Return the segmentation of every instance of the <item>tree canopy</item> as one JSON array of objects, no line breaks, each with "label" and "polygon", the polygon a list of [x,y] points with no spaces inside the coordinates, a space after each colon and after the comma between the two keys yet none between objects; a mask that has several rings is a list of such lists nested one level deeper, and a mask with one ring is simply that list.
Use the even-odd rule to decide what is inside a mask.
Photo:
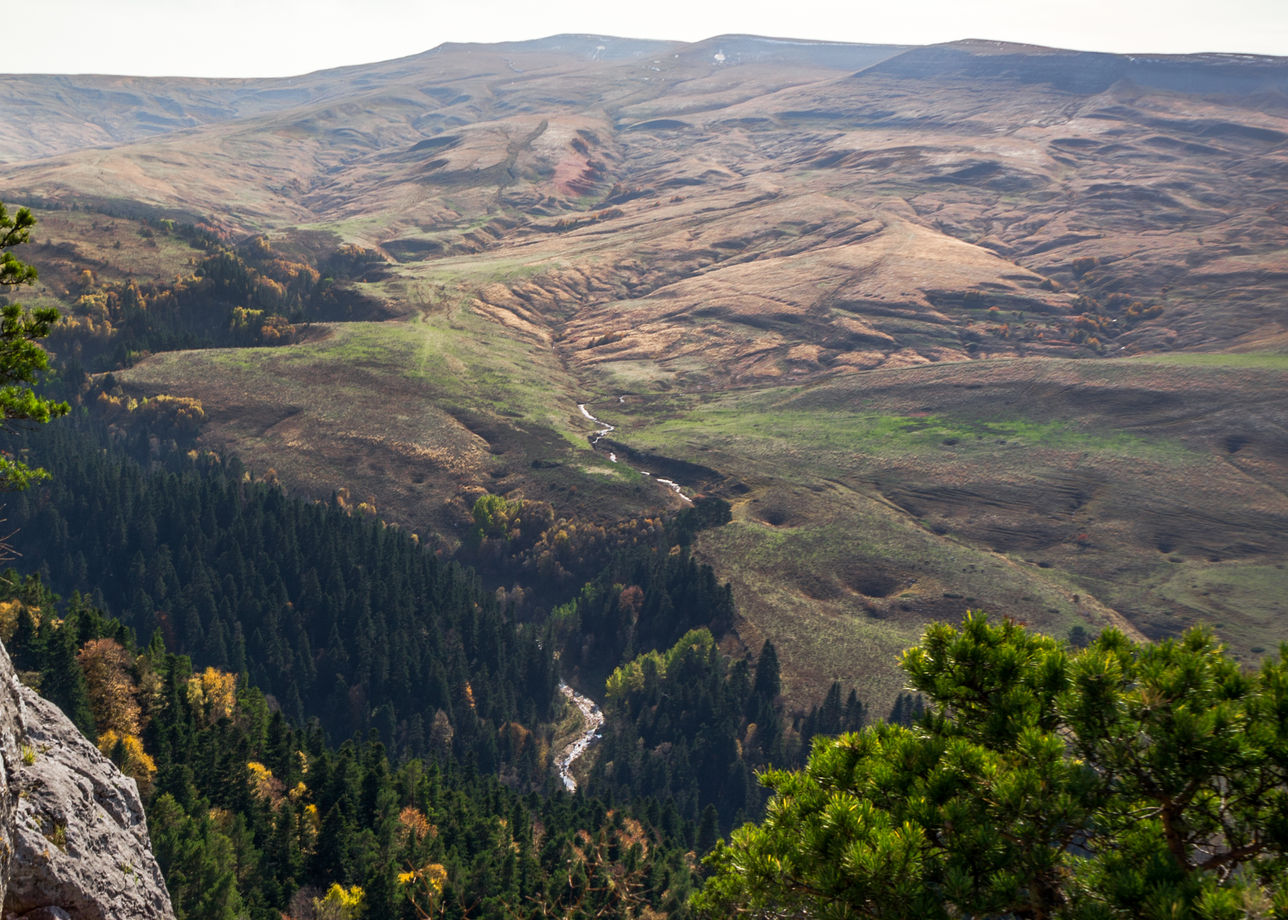
[{"label": "tree canopy", "polygon": [[761,779],[774,792],[762,824],[744,826],[711,854],[711,876],[693,904],[706,916],[940,918],[991,915],[1038,918],[1225,918],[1288,915],[1288,646],[1253,673],[1241,668],[1207,630],[1193,629],[1180,638],[1140,645],[1111,630],[1079,652],[1008,621],[997,625],[974,613],[959,627],[936,625],[900,660],[913,688],[929,698],[929,712],[911,729],[887,724],[817,742],[804,771],[768,771]]},{"label": "tree canopy", "polygon": [[[31,387],[48,367],[48,355],[38,342],[48,334],[60,316],[55,308],[27,309],[17,303],[5,303],[0,309],[0,427],[10,431],[15,424],[24,422],[45,423],[68,412],[68,404],[38,396]],[[36,269],[16,258],[9,250],[28,241],[35,220],[28,208],[20,208],[12,218],[0,202],[0,285],[8,287],[33,283],[37,276]],[[6,451],[0,451],[0,489],[21,489],[45,476],[43,471],[29,466]]]}]

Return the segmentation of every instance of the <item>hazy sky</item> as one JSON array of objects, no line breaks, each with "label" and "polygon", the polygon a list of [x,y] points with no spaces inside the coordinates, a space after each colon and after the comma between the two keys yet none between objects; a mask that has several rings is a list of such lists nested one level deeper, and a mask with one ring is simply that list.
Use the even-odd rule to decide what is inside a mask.
[{"label": "hazy sky", "polygon": [[929,43],[974,37],[1104,51],[1174,53],[1217,51],[1288,55],[1288,0],[845,0],[528,0],[156,0],[19,0],[5,8],[5,42],[0,72],[107,73],[212,76],[285,76],[329,67],[373,62],[420,52],[447,41],[499,42],[572,32],[691,41],[727,33],[879,43]]}]

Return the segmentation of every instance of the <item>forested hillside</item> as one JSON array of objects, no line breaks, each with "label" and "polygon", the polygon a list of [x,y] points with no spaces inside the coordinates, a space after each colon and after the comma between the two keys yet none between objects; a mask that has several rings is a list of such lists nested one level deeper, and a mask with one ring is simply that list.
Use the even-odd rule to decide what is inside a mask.
[{"label": "forested hillside", "polygon": [[41,490],[14,497],[10,520],[23,532],[23,552],[60,592],[89,594],[142,637],[159,631],[170,649],[192,656],[199,664],[242,674],[277,703],[296,725],[315,718],[332,737],[344,739],[373,729],[392,752],[424,756],[435,743],[490,773],[498,769],[497,729],[512,722],[535,729],[552,721],[557,678],[550,654],[541,650],[534,629],[519,629],[471,573],[422,549],[411,537],[362,512],[290,499],[275,485],[248,480],[242,465],[205,456],[175,458],[173,470],[145,470],[122,453],[104,450],[86,422],[41,432],[40,461],[54,476]]},{"label": "forested hillside", "polygon": [[[323,916],[328,891],[355,916],[590,916],[652,908],[680,914],[700,852],[764,805],[752,772],[768,764],[800,764],[812,733],[861,725],[865,712],[854,697],[841,708],[839,687],[811,714],[783,712],[775,652],[768,642],[754,660],[721,652],[715,643],[737,616],[730,593],[685,548],[696,530],[728,519],[718,504],[613,531],[585,527],[571,550],[553,533],[577,528],[519,500],[480,505],[542,523],[526,538],[478,538],[470,552],[499,576],[520,574],[557,541],[563,576],[534,582],[527,598],[485,589],[474,571],[440,558],[409,535],[342,501],[307,502],[206,453],[166,450],[80,412],[61,425],[27,434],[23,455],[50,470],[50,480],[10,499],[9,517],[23,535],[20,568],[7,576],[0,628],[19,666],[132,776],[146,793],[156,848],[182,917]],[[557,691],[558,667],[605,702],[606,724],[580,795],[569,798],[553,775],[554,746],[576,724]],[[569,598],[546,615],[538,601],[561,594]],[[573,572],[595,573],[577,590]]]},{"label": "forested hillside", "polygon": [[[427,760],[394,758],[375,736],[331,746],[318,728],[299,730],[242,677],[214,668],[194,669],[188,657],[167,653],[159,636],[143,650],[134,646],[129,630],[78,600],[62,607],[35,579],[18,580],[11,574],[2,586],[3,633],[19,668],[47,695],[72,713],[106,753],[140,783],[155,848],[179,917],[193,920],[355,918],[625,916],[652,909],[679,914],[692,882],[691,828],[666,800],[646,799],[633,806],[553,792],[540,796],[522,793],[455,757],[440,753]],[[526,734],[514,724],[510,736]]]},{"label": "forested hillside", "polygon": [[864,722],[864,710],[852,694],[846,708],[839,707],[840,686],[834,684],[830,695],[838,698],[805,719],[787,720],[779,708],[780,678],[775,648],[767,642],[753,664],[744,659],[730,661],[720,654],[709,630],[699,629],[687,633],[665,652],[650,651],[615,670],[607,682],[605,736],[586,788],[618,799],[629,798],[638,789],[658,790],[685,815],[701,815],[698,836],[700,852],[714,844],[716,830],[724,833],[761,812],[766,797],[754,775],[770,765],[802,762],[813,733],[858,729]]}]

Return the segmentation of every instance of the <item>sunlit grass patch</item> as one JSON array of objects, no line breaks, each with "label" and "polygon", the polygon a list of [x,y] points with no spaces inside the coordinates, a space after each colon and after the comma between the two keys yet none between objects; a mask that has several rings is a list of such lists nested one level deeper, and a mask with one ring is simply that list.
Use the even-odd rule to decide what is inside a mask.
[{"label": "sunlit grass patch", "polygon": [[1288,353],[1249,352],[1243,353],[1236,352],[1224,353],[1178,353],[1154,354],[1132,358],[1133,363],[1150,363],[1196,367],[1288,371]]}]

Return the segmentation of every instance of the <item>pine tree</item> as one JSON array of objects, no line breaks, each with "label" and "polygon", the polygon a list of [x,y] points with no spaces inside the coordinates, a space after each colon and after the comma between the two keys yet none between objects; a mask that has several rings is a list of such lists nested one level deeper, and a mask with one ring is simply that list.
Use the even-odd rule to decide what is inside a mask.
[{"label": "pine tree", "polygon": [[997,625],[974,613],[958,628],[937,624],[900,661],[913,687],[928,697],[931,708],[914,729],[887,723],[816,744],[804,771],[769,771],[762,779],[775,793],[763,823],[741,828],[711,856],[712,875],[694,904],[704,916],[846,916],[913,920],[985,915],[1030,918],[1247,916],[1248,906],[1288,904],[1288,837],[1285,806],[1288,693],[1288,646],[1254,673],[1246,672],[1203,629],[1153,644],[1136,645],[1111,629],[1080,651],[1006,621]]},{"label": "pine tree", "polygon": [[[29,311],[17,303],[6,303],[0,309],[0,430],[11,430],[25,423],[45,423],[69,412],[69,405],[37,396],[32,386],[49,366],[48,356],[38,341],[47,336],[59,317],[57,309],[47,307]],[[28,208],[20,208],[12,218],[0,203],[0,286],[32,284],[38,276],[35,268],[18,260],[9,250],[28,241],[35,220]],[[44,470],[31,467],[7,451],[0,451],[0,490],[19,490],[48,476]]]}]

